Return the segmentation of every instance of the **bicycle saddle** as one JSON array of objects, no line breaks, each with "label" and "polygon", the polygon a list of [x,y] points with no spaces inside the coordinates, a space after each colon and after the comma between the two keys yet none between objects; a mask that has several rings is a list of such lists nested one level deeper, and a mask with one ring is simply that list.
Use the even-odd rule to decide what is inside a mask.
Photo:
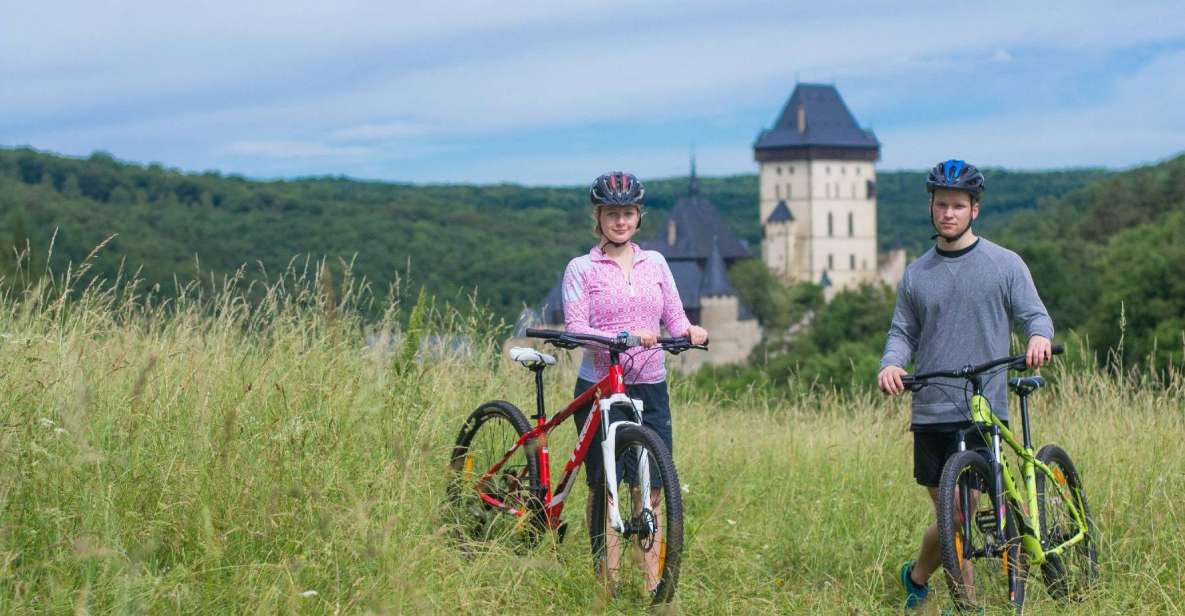
[{"label": "bicycle saddle", "polygon": [[1012,378],[1007,382],[1011,389],[1019,395],[1024,396],[1039,388],[1044,386],[1047,382],[1040,376],[1031,376],[1029,377],[1020,377]]},{"label": "bicycle saddle", "polygon": [[554,365],[556,361],[555,357],[538,351],[534,349],[525,347],[512,347],[509,352],[510,358],[528,368]]}]

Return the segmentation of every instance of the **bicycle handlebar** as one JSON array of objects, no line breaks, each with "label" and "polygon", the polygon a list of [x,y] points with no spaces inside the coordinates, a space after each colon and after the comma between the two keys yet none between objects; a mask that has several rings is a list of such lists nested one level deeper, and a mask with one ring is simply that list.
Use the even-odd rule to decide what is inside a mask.
[{"label": "bicycle handlebar", "polygon": [[[901,375],[901,382],[908,389],[915,391],[925,384],[926,380],[937,377],[958,378],[971,379],[991,369],[1005,364],[1010,369],[1025,369],[1027,366],[1025,353],[1013,356],[996,359],[976,366],[969,365],[956,370],[936,371],[912,375]],[[1062,345],[1052,345],[1052,355],[1058,355],[1063,353],[1064,349]]]},{"label": "bicycle handlebar", "polygon": [[[622,352],[632,347],[640,346],[640,339],[636,336],[627,336],[607,337],[590,334],[583,334],[544,329],[528,328],[525,333],[527,337],[544,339],[547,343],[563,348],[574,348],[578,346],[585,346],[585,343],[594,343],[606,346],[611,350]],[[690,349],[708,350],[707,342],[701,345],[692,344],[689,337],[657,337],[657,344],[665,350],[674,354]]]}]

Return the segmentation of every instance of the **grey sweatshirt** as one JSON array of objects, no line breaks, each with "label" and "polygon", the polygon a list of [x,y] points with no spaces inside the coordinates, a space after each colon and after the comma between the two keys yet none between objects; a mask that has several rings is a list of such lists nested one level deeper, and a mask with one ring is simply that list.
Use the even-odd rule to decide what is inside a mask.
[{"label": "grey sweatshirt", "polygon": [[[1054,332],[1052,322],[1036,290],[1028,268],[1017,254],[980,237],[976,244],[966,253],[954,258],[944,257],[931,248],[907,267],[900,286],[880,368],[891,365],[907,368],[912,358],[915,373],[952,369],[1007,356],[1009,352],[1011,322],[1015,321],[1027,339],[1035,334],[1052,339]],[[947,379],[956,389],[933,385],[915,393],[912,400],[912,423],[916,429],[929,424],[969,421],[969,387],[965,380]],[[1008,419],[1006,375],[999,374],[985,383],[984,393],[997,416]],[[967,395],[960,391],[965,385],[968,389]]]}]

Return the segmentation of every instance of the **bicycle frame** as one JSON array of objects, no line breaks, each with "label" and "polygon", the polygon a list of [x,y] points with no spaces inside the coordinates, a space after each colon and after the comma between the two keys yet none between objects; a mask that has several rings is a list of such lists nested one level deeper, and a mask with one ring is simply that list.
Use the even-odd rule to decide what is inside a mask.
[{"label": "bicycle frame", "polygon": [[[1031,558],[1031,564],[1042,565],[1050,555],[1060,555],[1069,547],[1085,539],[1087,525],[1078,502],[1057,479],[1049,467],[1036,458],[1030,438],[1027,399],[1021,396],[1021,408],[1024,443],[1018,442],[1014,434],[992,411],[989,402],[980,392],[979,379],[975,376],[971,401],[972,420],[975,425],[990,429],[992,435],[990,465],[992,471],[998,506],[997,519],[1001,530],[1008,522],[1005,513],[1005,496],[1019,506],[1022,524],[1019,534],[1025,551]],[[1078,526],[1078,533],[1059,545],[1046,548],[1041,545],[1041,524],[1036,486],[1036,474],[1039,471],[1046,475],[1068,504]],[[1002,459],[1001,440],[1018,455],[1025,492],[1022,497],[1009,467]],[[960,432],[959,451],[965,450],[965,431]],[[971,518],[964,509],[964,526],[968,525]],[[969,528],[964,527],[964,533],[969,534]]]},{"label": "bicycle frame", "polygon": [[[606,376],[574,399],[561,411],[548,420],[544,408],[542,380],[542,367],[534,368],[537,392],[537,412],[533,417],[537,426],[521,436],[503,456],[482,475],[476,485],[481,486],[523,447],[534,448],[533,455],[537,456],[539,471],[539,485],[531,487],[542,506],[539,512],[543,522],[549,529],[558,529],[563,508],[574,484],[580,466],[586,459],[596,432],[595,426],[602,425],[604,437],[600,445],[604,450],[605,477],[608,489],[610,522],[615,530],[622,531],[624,526],[618,507],[616,469],[613,463],[616,431],[621,425],[641,423],[642,401],[633,400],[626,394],[623,369],[617,361],[613,361]],[[576,446],[565,465],[559,491],[552,493],[550,466],[550,453],[547,443],[548,433],[579,410],[591,406],[592,410],[580,430]],[[514,508],[478,488],[479,497],[488,504],[520,517],[519,526],[527,523],[529,511]],[[609,417],[609,409],[620,404],[627,404],[634,412],[637,422],[619,421],[610,424],[604,419]],[[644,456],[640,461],[639,475],[642,493],[647,494],[649,490],[648,460]],[[650,509],[649,499],[644,499],[644,509]]]}]

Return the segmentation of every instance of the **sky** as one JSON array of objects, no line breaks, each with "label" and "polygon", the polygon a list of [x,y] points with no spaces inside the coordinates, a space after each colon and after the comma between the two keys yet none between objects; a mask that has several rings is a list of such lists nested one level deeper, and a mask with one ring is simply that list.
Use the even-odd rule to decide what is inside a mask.
[{"label": "sky", "polygon": [[1031,169],[1095,166],[1124,168],[1165,159],[1185,149],[1185,2],[777,2],[565,1],[333,2],[215,0],[186,3],[104,0],[77,2],[0,2],[0,147],[22,146],[82,157],[100,149],[126,161],[267,178],[326,175],[415,183],[583,184],[609,168],[630,170],[645,178],[684,175],[693,150],[702,176],[755,173],[752,145],[760,130],[771,127],[797,82],[834,84],[862,126],[874,131],[882,146],[879,169],[923,169],[952,156],[986,166]]}]

